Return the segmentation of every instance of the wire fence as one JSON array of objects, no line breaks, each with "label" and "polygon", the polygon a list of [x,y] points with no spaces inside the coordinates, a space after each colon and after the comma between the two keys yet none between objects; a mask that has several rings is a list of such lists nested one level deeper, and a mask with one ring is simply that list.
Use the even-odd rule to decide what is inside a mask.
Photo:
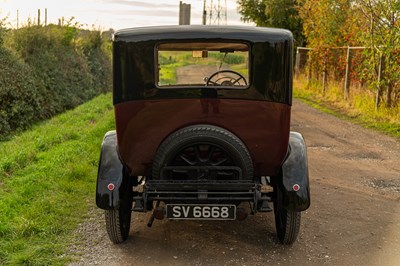
[{"label": "wire fence", "polygon": [[[378,57],[374,68],[369,67],[368,54],[365,50],[369,47],[338,47],[314,48],[298,47],[296,55],[295,73],[295,77],[306,76],[308,81],[317,80],[322,83],[322,92],[325,93],[329,82],[334,81],[343,84],[343,97],[347,100],[350,96],[350,87],[367,88],[373,88],[372,83],[376,84],[375,88],[376,98],[375,104],[377,109],[385,93],[387,102],[390,98],[391,103],[395,105],[400,102],[400,81],[392,81],[391,85],[385,85],[383,72],[385,65],[385,61],[383,56]],[[400,70],[400,61],[399,63],[399,72]],[[373,76],[370,72],[374,72]],[[370,80],[372,76],[374,80]]]},{"label": "wire fence", "polygon": [[[344,98],[348,98],[351,83],[362,85],[363,81],[362,75],[358,66],[359,61],[363,59],[362,51],[368,48],[366,47],[335,47],[325,48],[321,50],[322,55],[317,58],[312,58],[310,51],[314,48],[297,47],[295,71],[296,76],[307,73],[308,79],[318,79],[322,76],[323,91],[325,91],[328,81],[328,77],[336,81],[343,81]],[[311,62],[314,60],[319,60],[319,62]]]}]

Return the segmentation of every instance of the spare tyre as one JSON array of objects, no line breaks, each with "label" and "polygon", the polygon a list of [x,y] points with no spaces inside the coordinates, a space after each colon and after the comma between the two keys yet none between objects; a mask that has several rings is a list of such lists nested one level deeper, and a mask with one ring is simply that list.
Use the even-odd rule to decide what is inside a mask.
[{"label": "spare tyre", "polygon": [[[251,157],[245,145],[239,138],[229,131],[220,127],[209,125],[193,125],[181,129],[168,136],[161,144],[158,149],[153,162],[152,171],[152,180],[198,180],[202,178],[209,180],[253,180],[253,165]],[[203,173],[201,169],[205,169]]]}]

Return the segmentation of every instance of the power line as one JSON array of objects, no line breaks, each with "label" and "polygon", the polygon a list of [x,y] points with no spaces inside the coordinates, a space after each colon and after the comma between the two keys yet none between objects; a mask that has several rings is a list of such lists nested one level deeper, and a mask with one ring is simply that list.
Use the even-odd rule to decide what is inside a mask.
[{"label": "power line", "polygon": [[210,4],[208,6],[206,0],[204,0],[203,12],[203,16],[202,21],[204,26],[205,24],[212,25],[226,25],[227,23],[227,7],[226,0],[210,0]]}]

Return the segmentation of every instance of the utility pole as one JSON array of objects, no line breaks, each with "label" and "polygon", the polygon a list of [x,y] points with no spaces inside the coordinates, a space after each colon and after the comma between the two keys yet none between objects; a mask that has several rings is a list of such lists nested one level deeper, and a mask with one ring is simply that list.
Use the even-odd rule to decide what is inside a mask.
[{"label": "utility pole", "polygon": [[213,12],[213,0],[211,0],[211,3],[209,11],[209,23],[210,25],[214,23],[212,23],[213,14],[212,16]]},{"label": "utility pole", "polygon": [[207,16],[206,5],[206,0],[204,0],[203,10],[202,25],[206,25]]},{"label": "utility pole", "polygon": [[[223,5],[220,0],[215,1],[211,0],[209,5],[208,7],[209,25],[226,25],[227,23],[227,4],[226,0],[224,0]],[[206,0],[204,1],[203,20],[203,24],[207,24],[204,21],[207,16],[206,5]]]}]

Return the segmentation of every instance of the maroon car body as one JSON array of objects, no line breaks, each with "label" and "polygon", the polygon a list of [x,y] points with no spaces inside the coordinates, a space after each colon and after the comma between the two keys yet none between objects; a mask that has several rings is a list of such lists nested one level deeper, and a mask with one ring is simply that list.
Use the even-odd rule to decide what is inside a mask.
[{"label": "maroon car body", "polygon": [[274,176],[279,174],[282,163],[286,155],[288,147],[290,123],[290,105],[261,101],[246,101],[234,99],[165,99],[163,100],[142,100],[119,104],[115,106],[117,136],[120,156],[131,171],[131,175],[141,176],[150,175],[151,171],[152,161],[159,146],[170,133],[190,125],[201,124],[208,124],[222,127],[240,137],[249,151],[254,163],[254,175],[259,176]]}]

